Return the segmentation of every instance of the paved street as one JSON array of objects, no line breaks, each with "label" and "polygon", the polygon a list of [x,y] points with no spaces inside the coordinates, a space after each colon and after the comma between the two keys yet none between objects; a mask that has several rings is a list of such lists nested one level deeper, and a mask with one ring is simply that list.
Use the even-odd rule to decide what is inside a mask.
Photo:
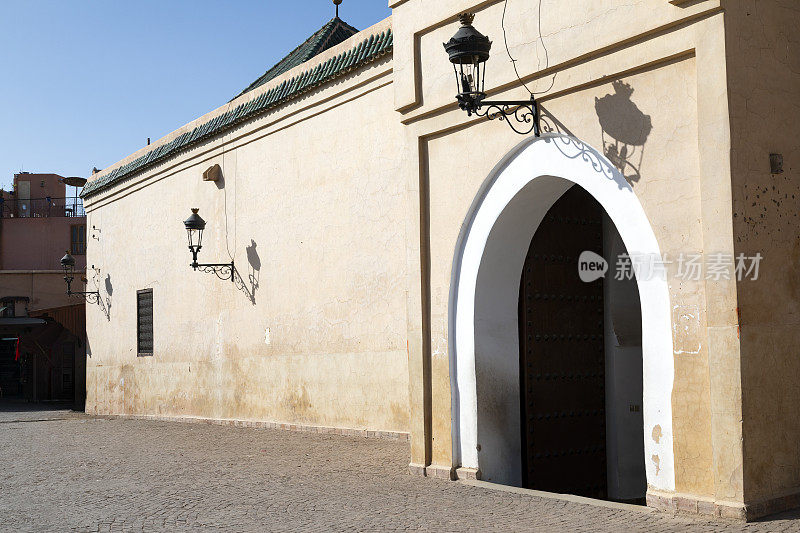
[{"label": "paved street", "polygon": [[39,412],[0,412],[0,531],[173,531],[196,530],[252,531],[387,530],[458,531],[800,531],[800,513],[785,515],[768,522],[746,525],[727,522],[712,522],[636,509],[602,507],[407,475],[408,443],[341,436],[199,424],[94,418],[62,411]]}]

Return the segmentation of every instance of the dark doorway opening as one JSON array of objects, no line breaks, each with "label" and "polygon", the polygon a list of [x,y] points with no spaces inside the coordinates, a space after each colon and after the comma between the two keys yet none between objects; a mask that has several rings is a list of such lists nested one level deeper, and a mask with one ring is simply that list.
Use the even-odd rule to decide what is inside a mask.
[{"label": "dark doorway opening", "polygon": [[19,315],[12,313],[7,305],[0,321],[0,400],[5,408],[17,409],[17,404],[40,404],[47,403],[62,409],[67,408],[82,411],[85,405],[85,383],[86,353],[84,304],[74,305],[28,312],[27,308]]},{"label": "dark doorway opening", "polygon": [[23,366],[18,362],[17,351],[17,337],[2,337],[0,340],[0,400],[5,399],[20,400],[24,398],[24,392],[23,385],[24,381]]},{"label": "dark doorway opening", "polygon": [[[533,236],[521,276],[519,299],[521,443],[522,487],[594,498],[640,502],[646,491],[644,465],[642,403],[641,316],[635,278],[628,280],[614,280],[615,254],[626,253],[618,234],[599,203],[580,186],[572,186],[550,209]],[[605,257],[609,271],[591,281],[584,281],[579,274],[579,258],[586,251]],[[626,346],[620,347],[623,330]]]}]

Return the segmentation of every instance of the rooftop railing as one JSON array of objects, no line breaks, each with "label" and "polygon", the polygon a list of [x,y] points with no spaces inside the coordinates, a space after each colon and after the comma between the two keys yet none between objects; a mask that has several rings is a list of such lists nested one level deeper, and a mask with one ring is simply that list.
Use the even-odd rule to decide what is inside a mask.
[{"label": "rooftop railing", "polygon": [[5,198],[0,198],[0,218],[36,218],[59,217],[85,217],[82,199],[73,197],[61,198],[51,197],[31,199]]}]

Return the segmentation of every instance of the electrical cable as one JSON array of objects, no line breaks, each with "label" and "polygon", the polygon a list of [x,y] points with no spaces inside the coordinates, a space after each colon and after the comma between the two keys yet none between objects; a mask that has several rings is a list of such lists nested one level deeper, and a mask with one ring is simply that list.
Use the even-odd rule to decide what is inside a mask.
[{"label": "electrical cable", "polygon": [[[517,61],[510,53],[505,26],[505,22],[508,0],[505,0],[501,22],[501,26],[503,33],[504,42],[507,54],[512,63],[516,76],[520,82],[532,97],[538,94],[544,94],[550,91],[554,85],[557,73],[554,73],[549,88],[543,91],[535,92],[531,91],[522,79],[518,71],[516,63]],[[545,65],[544,69],[539,69],[540,65],[537,48],[537,70],[546,70],[549,66],[549,53],[543,39],[542,30],[542,19],[541,15],[542,9],[542,0],[539,0],[538,7],[538,40],[540,41],[545,53]]]},{"label": "electrical cable", "polygon": [[225,228],[225,237],[226,251],[232,263],[234,260],[234,256],[230,253],[229,242],[228,217],[227,206],[227,175],[225,170],[225,166],[226,144],[223,135],[222,144],[223,142],[222,161],[222,172],[223,186],[224,206]]}]

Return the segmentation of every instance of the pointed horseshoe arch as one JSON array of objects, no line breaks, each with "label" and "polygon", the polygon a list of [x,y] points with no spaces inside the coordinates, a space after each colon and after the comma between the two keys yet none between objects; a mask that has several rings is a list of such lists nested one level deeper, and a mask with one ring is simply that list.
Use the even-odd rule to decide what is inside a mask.
[{"label": "pointed horseshoe arch", "polygon": [[[518,405],[518,391],[505,391],[507,398],[498,400],[495,392],[489,408],[481,404],[481,394],[476,377],[476,361],[491,374],[510,376],[519,372],[517,310],[520,274],[532,237],[548,210],[569,187],[575,183],[590,193],[610,217],[630,254],[660,254],[658,243],[648,219],[632,188],[620,173],[601,153],[575,138],[559,134],[547,134],[540,138],[524,142],[502,160],[483,184],[470,209],[462,228],[453,261],[449,317],[453,447],[454,465],[494,472],[496,481],[515,484],[515,473],[501,471],[513,465],[519,449],[518,436],[486,433],[479,428],[479,411],[494,408],[493,415],[513,420],[514,401]],[[674,373],[670,302],[667,281],[658,275],[637,280],[642,314],[643,407],[646,474],[649,487],[658,490],[675,491],[671,401]],[[480,375],[482,382],[492,383],[493,376]]]}]

